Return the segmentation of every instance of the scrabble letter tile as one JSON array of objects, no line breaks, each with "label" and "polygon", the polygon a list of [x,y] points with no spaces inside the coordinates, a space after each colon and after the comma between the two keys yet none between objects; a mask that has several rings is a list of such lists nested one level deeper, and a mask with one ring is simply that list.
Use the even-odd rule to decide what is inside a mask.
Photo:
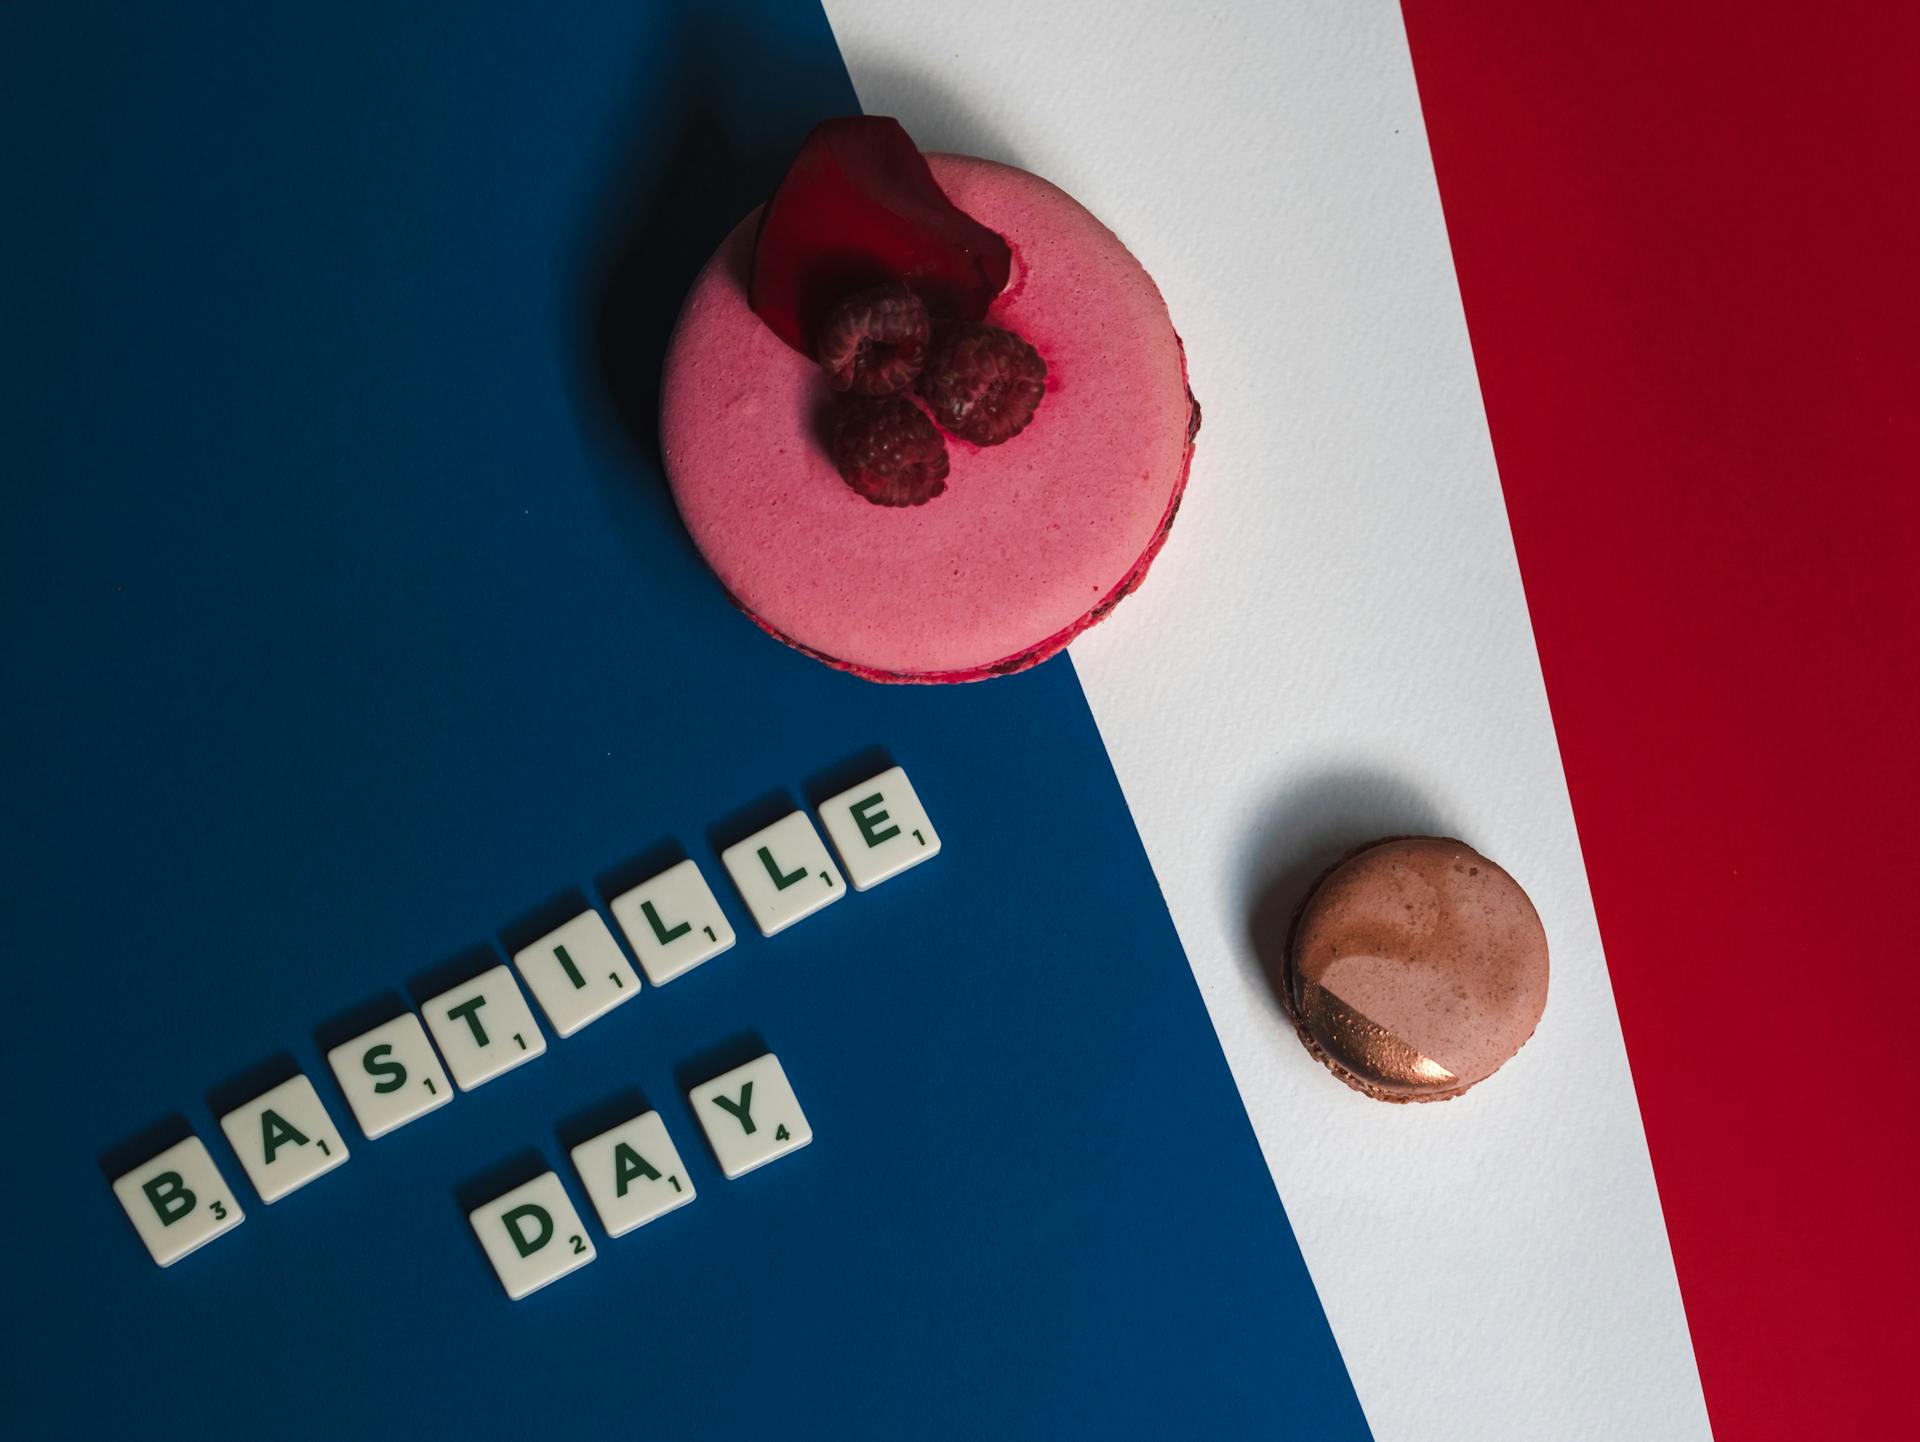
[{"label": "scrabble letter tile", "polygon": [[157,1264],[165,1268],[241,1223],[245,1214],[224,1182],[202,1140],[191,1136],[120,1177],[112,1184],[114,1192]]},{"label": "scrabble letter tile", "polygon": [[587,910],[515,955],[515,964],[561,1039],[568,1037],[632,997],[639,991],[640,981],[598,911]]},{"label": "scrabble letter tile", "polygon": [[431,999],[422,1008],[426,1024],[458,1087],[467,1092],[544,1053],[546,1042],[509,968],[500,964],[474,978]]},{"label": "scrabble letter tile", "polygon": [[732,947],[736,936],[694,860],[681,862],[613,900],[609,905],[646,973],[648,980],[657,987]]},{"label": "scrabble letter tile", "polygon": [[471,1212],[470,1221],[509,1298],[517,1301],[594,1260],[596,1253],[579,1216],[556,1173],[550,1171]]},{"label": "scrabble letter tile", "polygon": [[818,812],[853,887],[861,892],[866,890],[938,854],[941,843],[903,769],[895,766],[866,782],[824,802]]},{"label": "scrabble letter tile", "polygon": [[812,1142],[812,1132],[777,1057],[770,1053],[695,1088],[688,1096],[725,1175],[732,1180]]},{"label": "scrabble letter tile", "polygon": [[219,1124],[264,1203],[270,1204],[345,1162],[350,1154],[309,1079],[302,1074],[280,1084],[222,1117]]},{"label": "scrabble letter tile", "polygon": [[661,1117],[651,1110],[572,1149],[571,1158],[602,1224],[610,1237],[617,1237],[694,1200],[695,1190]]},{"label": "scrabble letter tile", "polygon": [[454,1093],[417,1016],[410,1011],[331,1050],[327,1059],[364,1135],[372,1141],[450,1102]]},{"label": "scrabble letter tile", "polygon": [[764,937],[773,935],[840,898],[845,889],[836,867],[806,814],[797,811],[725,850],[721,858]]}]

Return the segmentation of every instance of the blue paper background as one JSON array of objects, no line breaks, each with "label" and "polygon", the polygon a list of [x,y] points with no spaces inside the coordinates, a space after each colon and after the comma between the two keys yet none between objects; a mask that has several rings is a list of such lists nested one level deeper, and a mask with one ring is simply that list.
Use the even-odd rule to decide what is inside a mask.
[{"label": "blue paper background", "polygon": [[[763,196],[814,119],[857,108],[823,18],[812,5],[87,6],[68,2],[0,6],[0,481],[4,481],[5,825],[12,1341],[4,1356],[15,1437],[668,1436],[1365,1436],[1365,1427],[1068,661],[968,688],[879,688],[834,674],[765,639],[727,605],[676,521],[651,448],[660,346],[687,278],[730,223]],[[375,1144],[359,1139],[320,1052],[605,888],[632,882],[680,848],[699,859],[744,935],[734,952],[612,1014],[526,1068]],[[551,1164],[585,1208],[564,1147],[640,1107],[662,1110],[701,1191],[690,1208],[601,1248],[598,1262],[522,1304],[507,1303],[464,1221],[465,1208]],[[893,760],[907,766],[947,844],[940,859],[768,942],[755,935],[717,868],[716,845]],[[189,1125],[207,1141],[250,1215],[243,1227],[165,1273],[149,1263],[105,1180]],[[355,1149],[350,1164],[270,1209],[256,1200],[214,1118],[294,1064],[311,1074]],[[718,1176],[681,1093],[764,1045],[780,1052],[817,1132],[812,1148],[735,1184]]]}]

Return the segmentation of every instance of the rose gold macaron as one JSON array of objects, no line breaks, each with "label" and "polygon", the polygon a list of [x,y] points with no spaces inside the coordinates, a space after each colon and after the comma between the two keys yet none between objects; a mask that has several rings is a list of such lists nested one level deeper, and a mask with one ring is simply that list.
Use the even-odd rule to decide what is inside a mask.
[{"label": "rose gold macaron", "polygon": [[1287,955],[1287,1000],[1303,1042],[1339,1079],[1370,1097],[1396,1103],[1454,1098],[1486,1078],[1515,1055],[1534,1031],[1544,1009],[1549,976],[1545,931],[1528,896],[1506,871],[1455,839],[1395,838],[1374,843],[1349,856],[1319,881],[1295,921]]}]

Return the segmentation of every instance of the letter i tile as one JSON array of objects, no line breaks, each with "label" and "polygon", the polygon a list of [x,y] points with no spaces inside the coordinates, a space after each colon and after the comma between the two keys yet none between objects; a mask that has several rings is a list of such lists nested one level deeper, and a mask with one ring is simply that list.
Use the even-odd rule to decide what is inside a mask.
[{"label": "letter i tile", "polygon": [[515,964],[558,1035],[564,1039],[639,993],[640,981],[598,911],[587,910],[515,955]]}]

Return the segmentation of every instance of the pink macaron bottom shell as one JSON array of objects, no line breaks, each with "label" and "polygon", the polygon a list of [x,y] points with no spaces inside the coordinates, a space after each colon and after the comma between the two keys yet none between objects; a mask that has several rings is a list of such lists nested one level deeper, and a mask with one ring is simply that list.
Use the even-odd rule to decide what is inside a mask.
[{"label": "pink macaron bottom shell", "polygon": [[1051,658],[1086,630],[1104,618],[1143,582],[1150,566],[1166,542],[1185,491],[1193,452],[1192,438],[1199,430],[1201,408],[1188,390],[1191,413],[1189,442],[1169,504],[1150,544],[1116,587],[1095,607],[1062,630],[1034,646],[988,665],[956,671],[911,673],[876,670],[817,651],[769,624],[729,593],[735,605],[768,635],[824,664],[866,680],[890,684],[956,684],[1018,673]]},{"label": "pink macaron bottom shell", "polygon": [[1022,670],[1054,655],[1136,589],[1163,545],[1187,483],[1199,413],[1187,384],[1184,353],[1154,283],[1115,236],[1064,193],[1032,175],[986,161],[934,155],[933,171],[957,203],[1006,234],[1015,251],[1015,277],[987,319],[1025,335],[1049,362],[1049,392],[1028,429],[1000,447],[980,448],[949,437],[952,470],[947,493],[913,509],[872,507],[839,479],[819,440],[819,419],[831,399],[816,366],[776,338],[747,307],[743,279],[756,216],[736,228],[696,282],[676,328],[662,389],[662,449],[677,504],[693,538],[734,603],[768,634],[836,669],[880,682],[941,683],[972,681]]}]

